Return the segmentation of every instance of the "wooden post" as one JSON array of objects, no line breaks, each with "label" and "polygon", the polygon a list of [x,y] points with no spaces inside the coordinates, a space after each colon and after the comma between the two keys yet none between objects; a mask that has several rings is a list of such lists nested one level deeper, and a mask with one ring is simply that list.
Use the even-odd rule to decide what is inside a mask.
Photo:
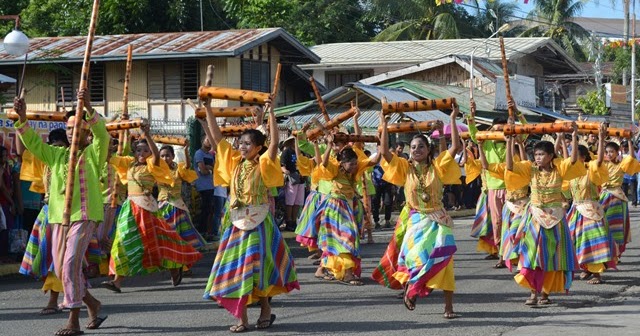
[{"label": "wooden post", "polygon": [[[75,172],[78,161],[78,157],[81,128],[84,114],[84,100],[80,98],[77,102],[74,127],[72,136],[66,185],[63,212],[63,220],[62,225],[70,225],[71,221],[71,210],[73,195],[75,180]],[[84,55],[79,87],[82,90],[86,90],[88,86],[88,81],[92,48],[98,16],[100,0],[94,0]]]},{"label": "wooden post", "polygon": [[[123,93],[123,108],[121,116],[121,120],[129,120],[128,107],[128,98],[129,92],[130,76],[132,68],[132,45],[129,45],[127,49],[127,61],[125,69],[125,73]],[[124,144],[127,140],[127,130],[118,131],[118,142],[117,155],[122,157],[124,149]],[[117,208],[117,188],[118,178],[117,175],[111,186],[111,208]],[[106,169],[113,169],[109,165]]]},{"label": "wooden post", "polygon": [[281,65],[282,64],[278,63],[276,73],[274,80],[274,82],[273,89],[271,94],[272,106],[275,106],[277,98],[277,96],[279,92],[280,79],[281,73]]},{"label": "wooden post", "polygon": [[330,118],[327,111],[322,97],[320,93],[316,83],[313,77],[310,77],[309,80],[313,89],[318,105],[323,116],[325,120],[325,122],[329,122]]}]

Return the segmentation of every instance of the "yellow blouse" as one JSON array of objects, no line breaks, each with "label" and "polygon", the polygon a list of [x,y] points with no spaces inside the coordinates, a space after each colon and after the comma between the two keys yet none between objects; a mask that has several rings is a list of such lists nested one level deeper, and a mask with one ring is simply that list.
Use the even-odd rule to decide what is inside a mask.
[{"label": "yellow blouse", "polygon": [[[449,151],[444,151],[428,166],[411,162],[403,158],[400,158],[394,154],[392,160],[389,162],[383,159],[381,165],[384,171],[383,179],[397,186],[404,186],[404,190],[407,204],[410,208],[423,212],[432,212],[443,208],[442,200],[443,188],[444,184],[460,184],[461,171],[459,165],[450,154]],[[427,195],[428,199],[426,203],[422,198],[423,193]]]},{"label": "yellow blouse", "polygon": [[260,156],[258,162],[253,161],[243,160],[239,151],[233,149],[231,145],[224,139],[217,146],[217,155],[215,163],[214,176],[214,185],[225,186],[230,187],[230,193],[229,197],[230,203],[233,206],[239,203],[247,205],[258,205],[268,203],[268,195],[267,188],[278,187],[284,185],[284,176],[281,169],[279,159],[271,160],[266,152]]},{"label": "yellow blouse", "polygon": [[145,165],[137,165],[135,157],[125,156],[113,156],[109,162],[115,169],[122,183],[128,185],[128,196],[132,196],[151,195],[156,182],[173,185],[174,181],[169,168],[164,160],[160,160],[159,165],[154,165],[154,157],[149,157]]},{"label": "yellow blouse", "polygon": [[181,195],[182,191],[182,182],[184,181],[188,183],[191,183],[197,179],[197,173],[193,170],[186,168],[186,163],[174,163],[170,173],[172,178],[174,182],[173,185],[165,184],[163,183],[158,185],[159,191],[158,197],[158,201],[173,201],[182,199]]},{"label": "yellow blouse", "polygon": [[514,163],[513,170],[505,172],[505,180],[507,183],[507,189],[516,190],[530,184],[531,190],[530,200],[533,205],[543,208],[560,206],[564,200],[562,193],[562,180],[569,180],[586,175],[586,170],[584,164],[577,162],[571,165],[571,158],[563,159],[557,158],[552,161],[553,169],[549,172],[540,170],[531,161],[522,161]]},{"label": "yellow blouse", "polygon": [[599,192],[598,187],[608,182],[609,177],[607,168],[604,163],[598,166],[597,161],[593,160],[585,164],[587,170],[587,174],[583,176],[570,181],[570,189],[574,202],[585,201],[589,200],[592,201],[598,201],[599,197]]},{"label": "yellow blouse", "polygon": [[365,170],[371,166],[369,159],[364,155],[358,155],[356,174],[348,175],[340,168],[340,163],[335,159],[329,161],[326,167],[320,166],[318,176],[320,180],[331,181],[332,185],[331,194],[338,196],[342,196],[349,200],[354,198],[357,194],[357,186]]},{"label": "yellow blouse", "polygon": [[505,181],[506,192],[505,195],[505,200],[513,202],[523,199],[529,196],[529,185],[526,185],[520,188],[512,189],[509,187],[509,183],[506,178],[506,163],[501,163],[497,164],[490,164],[487,170],[492,177],[500,179]]},{"label": "yellow blouse", "polygon": [[20,172],[20,180],[34,182],[38,182],[43,180],[45,164],[37,158],[28,150],[24,150],[22,156],[22,160]]},{"label": "yellow blouse", "polygon": [[621,187],[623,182],[624,174],[634,174],[640,172],[640,164],[637,159],[630,156],[627,156],[622,159],[620,163],[614,163],[607,161],[602,164],[606,166],[609,174],[608,182],[603,184],[602,187],[612,189]]}]

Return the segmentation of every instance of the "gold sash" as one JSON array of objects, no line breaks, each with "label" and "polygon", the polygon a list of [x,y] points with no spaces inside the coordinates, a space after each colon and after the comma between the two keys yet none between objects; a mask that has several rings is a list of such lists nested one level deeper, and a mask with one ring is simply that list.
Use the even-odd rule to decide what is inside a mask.
[{"label": "gold sash", "polygon": [[544,208],[539,208],[533,205],[530,205],[531,211],[533,217],[533,221],[536,226],[541,226],[546,229],[551,229],[561,221],[565,216],[565,209],[561,207]]},{"label": "gold sash", "polygon": [[589,200],[581,201],[575,203],[577,211],[582,215],[587,218],[597,221],[603,220],[604,214],[604,209],[601,204],[597,201]]},{"label": "gold sash", "polygon": [[603,189],[603,191],[605,190],[610,193],[617,198],[623,201],[628,202],[628,199],[620,186],[615,188],[607,188]]},{"label": "gold sash", "polygon": [[234,226],[241,230],[248,231],[253,229],[263,222],[270,211],[269,204],[262,204],[260,205],[248,205],[230,209],[230,218]]}]

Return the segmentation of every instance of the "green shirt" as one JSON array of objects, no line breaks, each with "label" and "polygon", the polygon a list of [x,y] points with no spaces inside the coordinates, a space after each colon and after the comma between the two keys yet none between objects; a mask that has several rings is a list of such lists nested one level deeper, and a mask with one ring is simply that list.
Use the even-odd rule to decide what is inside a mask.
[{"label": "green shirt", "polygon": [[[79,153],[79,163],[76,169],[71,211],[71,222],[82,221],[103,221],[104,215],[100,177],[108,155],[110,136],[106,129],[104,120],[96,113],[88,113],[90,127],[93,134],[93,142]],[[63,212],[68,164],[70,152],[69,148],[51,146],[43,142],[40,136],[30,127],[28,122],[24,123],[16,122],[15,127],[25,147],[52,170],[49,197],[49,224],[61,224],[63,220]]]},{"label": "green shirt", "polygon": [[[491,164],[496,163],[502,163],[506,161],[506,142],[487,140],[483,141],[482,148],[488,163]],[[494,177],[489,174],[486,174],[486,179],[487,189],[494,190],[505,189],[505,181]],[[470,118],[468,120],[469,133],[473,142],[477,143],[476,136],[478,130],[476,125],[474,119]]]}]

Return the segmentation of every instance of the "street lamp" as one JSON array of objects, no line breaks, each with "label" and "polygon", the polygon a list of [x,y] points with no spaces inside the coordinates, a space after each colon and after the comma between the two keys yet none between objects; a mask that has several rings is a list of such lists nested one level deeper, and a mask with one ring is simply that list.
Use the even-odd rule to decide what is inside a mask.
[{"label": "street lamp", "polygon": [[15,20],[16,24],[14,29],[5,37],[3,42],[5,50],[9,55],[16,56],[20,56],[24,55],[28,52],[29,44],[29,40],[27,36],[20,30],[20,19],[18,15],[9,15],[5,16],[0,16],[0,20]]},{"label": "street lamp", "polygon": [[[470,98],[473,99],[474,83],[474,55],[476,51],[481,45],[477,45],[473,50],[470,57]],[[490,36],[481,42],[485,42],[494,37],[498,34],[507,30],[511,27],[508,23],[506,23],[503,25]]]}]

